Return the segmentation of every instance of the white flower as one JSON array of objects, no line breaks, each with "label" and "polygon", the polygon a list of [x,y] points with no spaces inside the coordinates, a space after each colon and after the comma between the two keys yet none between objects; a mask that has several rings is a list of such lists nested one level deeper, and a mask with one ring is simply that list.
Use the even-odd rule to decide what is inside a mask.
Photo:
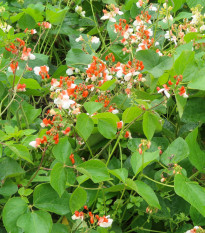
[{"label": "white flower", "polygon": [[98,37],[94,36],[91,38],[91,43],[93,43],[98,44],[100,40],[99,39]]},{"label": "white flower", "polygon": [[149,8],[150,11],[152,11],[156,12],[157,11],[157,7],[156,7],[151,4]]},{"label": "white flower", "polygon": [[155,44],[155,46],[159,46],[159,42],[157,41]]},{"label": "white flower", "polygon": [[119,110],[117,109],[115,109],[113,110],[112,111],[113,114],[118,114],[119,112]]},{"label": "white flower", "polygon": [[34,54],[29,54],[30,61],[31,60],[35,60],[35,58],[36,58]]},{"label": "white flower", "polygon": [[80,35],[79,37],[75,39],[76,42],[83,41],[84,40],[82,36]]},{"label": "white flower", "polygon": [[66,70],[66,74],[68,75],[72,75],[73,74],[73,70],[70,68]]},{"label": "white flower", "polygon": [[47,66],[42,66],[40,67],[34,67],[34,69],[33,69],[35,74],[38,75],[40,75],[40,72],[44,73],[48,73],[49,71],[49,67]]},{"label": "white flower", "polygon": [[35,148],[37,147],[37,145],[36,141],[32,141],[28,144],[32,147]]},{"label": "white flower", "polygon": [[205,29],[205,25],[204,25],[200,27],[200,31],[204,31]]},{"label": "white flower", "polygon": [[[8,67],[8,72],[12,72],[14,71],[10,68],[12,67]],[[19,66],[15,69],[18,70],[19,70]]]},{"label": "white flower", "polygon": [[159,90],[158,93],[164,93],[167,98],[170,98],[170,94],[168,92],[165,88],[163,88]]},{"label": "white flower", "polygon": [[143,1],[141,0],[139,0],[136,4],[137,7],[140,8],[142,7],[143,3]]},{"label": "white flower", "polygon": [[112,225],[113,219],[110,218],[110,216],[105,216],[107,217],[100,217],[98,223],[99,226],[105,228],[110,227]]},{"label": "white flower", "polygon": [[65,95],[61,94],[60,94],[58,98],[54,99],[54,103],[59,107],[64,109],[68,109],[71,107],[69,106],[75,103],[75,101],[69,99],[69,97],[66,93]]},{"label": "white flower", "polygon": [[125,81],[129,81],[131,79],[132,75],[132,73],[129,73],[125,75],[124,78]]}]

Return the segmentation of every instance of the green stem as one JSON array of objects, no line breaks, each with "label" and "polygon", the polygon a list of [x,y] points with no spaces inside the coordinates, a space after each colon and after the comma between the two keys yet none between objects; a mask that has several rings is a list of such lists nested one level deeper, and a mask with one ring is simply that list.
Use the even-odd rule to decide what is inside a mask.
[{"label": "green stem", "polygon": [[174,185],[170,185],[162,183],[152,179],[152,178],[149,177],[144,174],[143,173],[143,177],[147,178],[148,179],[153,182],[163,186],[174,188]]}]

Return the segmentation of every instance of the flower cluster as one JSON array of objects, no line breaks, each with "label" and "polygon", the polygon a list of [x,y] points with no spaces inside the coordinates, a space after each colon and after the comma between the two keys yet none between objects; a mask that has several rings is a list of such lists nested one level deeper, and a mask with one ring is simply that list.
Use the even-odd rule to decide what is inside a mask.
[{"label": "flower cluster", "polygon": [[108,12],[107,10],[103,10],[104,15],[101,17],[101,20],[105,20],[109,19],[109,21],[114,22],[116,22],[115,16],[117,15],[121,15],[125,14],[121,11],[120,10],[119,8],[115,7],[115,5],[113,4],[110,5],[106,7],[111,11]]},{"label": "flower cluster", "polygon": [[82,221],[89,221],[91,225],[98,226],[105,228],[107,228],[111,226],[113,221],[114,220],[110,218],[110,215],[101,217],[99,215],[95,215],[91,212],[89,211],[87,206],[84,206],[84,211],[78,212],[80,211],[75,211],[74,215],[72,216],[72,220],[76,220],[80,219]]},{"label": "flower cluster", "polygon": [[175,84],[174,86],[174,80],[173,83],[170,79],[168,82],[169,88],[166,83],[165,85],[164,83],[163,88],[157,87],[157,89],[158,93],[162,93],[168,98],[170,98],[171,95],[170,95],[169,91],[173,90],[176,93],[178,89],[178,93],[179,95],[185,97],[183,98],[188,98],[188,96],[186,92],[186,88],[183,86],[182,85],[179,89],[178,87],[180,83],[181,81],[182,83],[183,76],[181,75],[176,75],[174,76]]},{"label": "flower cluster", "polygon": [[185,232],[188,233],[204,233],[205,231],[204,229],[199,226],[196,226],[192,229]]},{"label": "flower cluster", "polygon": [[153,44],[154,42],[154,38],[150,38],[153,36],[153,32],[149,25],[151,24],[151,15],[148,14],[148,11],[143,12],[143,10],[140,15],[138,15],[132,25],[128,24],[126,20],[125,19],[121,19],[119,20],[119,24],[114,24],[115,28],[114,32],[119,34],[118,35],[118,36],[122,36],[124,38],[120,42],[125,46],[122,51],[129,53],[130,51],[130,46],[135,47],[136,51],[149,49]]}]

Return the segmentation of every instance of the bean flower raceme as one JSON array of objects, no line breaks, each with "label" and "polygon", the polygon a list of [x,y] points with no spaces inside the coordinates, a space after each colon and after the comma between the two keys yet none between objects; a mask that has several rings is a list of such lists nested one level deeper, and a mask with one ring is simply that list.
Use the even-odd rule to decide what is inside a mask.
[{"label": "bean flower raceme", "polygon": [[35,67],[34,66],[34,70],[33,68],[35,74],[42,77],[42,79],[45,79],[46,76],[49,80],[50,77],[48,73],[49,71],[49,67],[44,65],[45,66]]},{"label": "bean flower raceme", "polygon": [[106,216],[107,217],[104,216],[99,218],[98,223],[99,226],[105,228],[110,227],[112,225],[113,219],[110,218],[110,215]]}]

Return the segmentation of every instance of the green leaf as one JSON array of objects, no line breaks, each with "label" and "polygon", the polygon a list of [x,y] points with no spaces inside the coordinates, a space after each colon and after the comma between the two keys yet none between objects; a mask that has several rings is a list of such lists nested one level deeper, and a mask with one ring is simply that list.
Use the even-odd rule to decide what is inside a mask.
[{"label": "green leaf", "polygon": [[161,156],[161,161],[166,165],[170,164],[171,163],[177,163],[184,159],[188,156],[189,152],[189,148],[186,142],[183,138],[179,137],[171,143],[166,150]]},{"label": "green leaf", "polygon": [[87,114],[83,113],[79,115],[77,119],[76,127],[77,131],[82,138],[83,136],[83,138],[86,142],[87,140],[91,134],[94,128],[94,124],[92,120]]},{"label": "green leaf", "polygon": [[30,78],[26,79],[25,78],[21,78],[20,83],[21,84],[26,84],[26,88],[33,89],[42,89],[39,83],[35,80]]},{"label": "green leaf", "polygon": [[197,226],[204,226],[205,224],[205,217],[203,217],[192,205],[190,208],[190,215],[194,225]]},{"label": "green leaf", "polygon": [[28,148],[24,146],[19,144],[11,144],[13,145],[6,144],[7,147],[11,150],[19,157],[29,162],[29,163],[33,163],[32,161],[32,157],[28,149],[26,149]]},{"label": "green leaf", "polygon": [[16,224],[19,217],[26,212],[28,207],[26,202],[22,199],[19,197],[16,197],[9,199],[5,206],[4,207],[2,215],[3,219],[3,223],[7,231],[7,232],[14,233],[19,233],[20,231],[20,229]]},{"label": "green leaf", "polygon": [[193,99],[188,99],[182,116],[181,120],[186,123],[193,122],[200,122],[204,123],[205,121],[205,116],[204,112],[205,112],[204,98],[191,98]]},{"label": "green leaf", "polygon": [[128,177],[128,170],[124,168],[119,169],[109,170],[109,173],[115,176],[124,183],[125,183],[125,181]]},{"label": "green leaf", "polygon": [[71,67],[75,67],[79,65],[87,65],[91,63],[92,61],[92,56],[88,54],[87,54],[83,51],[80,49],[72,49],[67,53],[66,60],[66,64]]},{"label": "green leaf", "polygon": [[91,115],[99,110],[103,107],[103,104],[98,102],[93,102],[89,101],[91,102],[87,102],[83,105],[86,110],[89,114],[90,115]]},{"label": "green leaf", "polygon": [[52,168],[51,175],[51,179],[50,183],[51,185],[56,191],[59,195],[61,197],[65,190],[66,186],[66,172],[65,168],[62,163],[56,163],[54,167]]},{"label": "green leaf", "polygon": [[[193,51],[182,51],[182,52],[178,58],[176,60],[174,64],[174,70],[175,74],[179,75],[183,75],[184,77],[184,73],[187,71],[185,70],[189,70],[190,66],[193,66],[194,62],[194,58],[195,52]],[[186,75],[184,78],[186,79]]]},{"label": "green leaf", "polygon": [[12,180],[8,179],[4,182],[4,183],[0,189],[0,195],[6,196],[10,196],[14,194],[18,191],[18,187]]},{"label": "green leaf", "polygon": [[113,119],[109,118],[100,118],[98,121],[98,129],[99,131],[104,137],[108,139],[112,139],[116,134],[117,130],[117,125],[115,121]]},{"label": "green leaf", "polygon": [[65,65],[60,65],[54,73],[53,72],[52,78],[56,78],[55,79],[60,77],[61,76],[67,75],[66,74],[66,70],[69,68]]},{"label": "green leaf", "polygon": [[21,187],[18,191],[19,195],[24,196],[28,196],[34,191],[31,189],[27,189],[23,187]]},{"label": "green leaf", "polygon": [[102,119],[107,118],[113,119],[116,123],[120,121],[119,117],[117,115],[110,112],[105,112],[103,113],[99,113],[93,116],[92,118],[95,124],[97,124],[99,119],[104,118]]},{"label": "green leaf", "polygon": [[144,72],[146,71],[150,73],[156,78],[158,78],[163,75],[164,71],[166,70],[170,70],[172,67],[173,63],[173,59],[169,57],[163,56],[159,56],[155,51],[151,50],[142,50],[138,52],[137,51],[136,57],[138,60],[143,61],[143,63],[145,67],[143,71]]},{"label": "green leaf", "polygon": [[194,7],[199,4],[203,7],[205,6],[205,4],[204,0],[186,0],[187,3],[189,7],[190,8]]},{"label": "green leaf", "polygon": [[148,140],[151,140],[154,134],[157,129],[161,131],[162,129],[162,125],[160,117],[159,117],[155,114],[152,113],[148,111],[143,115],[143,131]]},{"label": "green leaf", "polygon": [[74,192],[72,194],[70,198],[69,205],[72,213],[74,213],[74,212],[79,210],[86,202],[87,198],[87,194],[85,190],[83,188],[79,187],[77,188],[76,188]]},{"label": "green leaf", "polygon": [[181,8],[182,6],[186,1],[187,0],[172,0],[174,1],[174,5],[173,12],[175,12]]},{"label": "green leaf", "polygon": [[25,28],[31,29],[35,28],[36,24],[36,22],[33,17],[28,14],[24,14],[18,21],[19,27],[23,30],[27,29]]},{"label": "green leaf", "polygon": [[80,172],[86,175],[95,183],[99,183],[103,181],[109,180],[110,178],[107,167],[106,166],[102,161],[98,160],[90,160],[88,161],[83,163],[77,166],[76,169]]},{"label": "green leaf", "polygon": [[138,116],[140,116],[142,113],[142,109],[141,109],[138,107],[130,107],[126,109],[123,113],[122,117],[122,121],[125,123],[129,123],[136,119],[137,117],[140,117],[137,120],[141,120],[143,118]]},{"label": "green leaf", "polygon": [[205,189],[195,182],[191,182],[189,179],[182,175],[180,174],[176,174],[178,175],[175,175],[174,183],[174,187],[176,194],[180,196],[188,202],[194,207],[205,217]]},{"label": "green leaf", "polygon": [[144,155],[144,162],[142,165],[142,155],[139,154],[139,152],[135,152],[131,157],[131,164],[134,174],[136,175],[143,169],[152,162],[156,160],[158,160],[159,156],[159,152],[158,150],[154,152],[145,152]]},{"label": "green leaf", "polygon": [[115,85],[114,85],[116,81],[115,79],[111,79],[113,80],[109,80],[104,83],[104,84],[99,87],[98,88],[103,91],[105,91],[110,90],[110,89],[113,85],[115,88]]},{"label": "green leaf", "polygon": [[24,171],[18,163],[14,160],[8,157],[4,158],[3,157],[0,161],[0,180],[2,180],[8,177],[14,177],[19,175],[23,173],[24,173]]},{"label": "green leaf", "polygon": [[41,211],[35,211],[28,213],[27,213],[19,217],[17,221],[17,225],[23,229],[25,233],[40,233],[38,232],[45,233],[50,233],[52,229],[53,222],[52,221],[51,215],[47,212]]},{"label": "green leaf", "polygon": [[57,223],[53,224],[53,225],[51,233],[68,233],[68,227],[65,225],[58,223]]},{"label": "green leaf", "polygon": [[60,162],[65,163],[69,161],[69,156],[71,155],[72,151],[72,149],[67,137],[64,137],[60,139],[58,144],[54,146],[52,152],[55,158]]},{"label": "green leaf", "polygon": [[68,7],[64,7],[64,9],[62,10],[59,9],[54,7],[55,6],[52,6],[48,4],[46,8],[46,21],[49,21],[51,24],[58,25],[62,22],[63,22],[64,19],[68,9]]},{"label": "green leaf", "polygon": [[191,18],[192,14],[193,13],[185,12],[180,12],[174,19],[175,22],[185,18],[187,19]]},{"label": "green leaf", "polygon": [[205,74],[204,76],[205,69],[203,68],[200,70],[199,70],[196,76],[191,81],[188,85],[188,88],[193,89],[201,90],[205,90]]},{"label": "green leaf", "polygon": [[51,184],[39,184],[35,189],[33,195],[33,203],[36,208],[51,212],[55,213],[59,215],[65,215],[70,212],[69,205],[68,205],[70,197],[70,195],[66,192],[64,192],[61,198],[59,196],[55,190],[49,185]]},{"label": "green leaf", "polygon": [[203,170],[205,167],[205,151],[202,151],[199,146],[197,142],[198,128],[196,128],[193,132],[189,133],[189,134],[185,139],[189,147],[189,152],[188,156],[190,161],[199,171],[203,171]]},{"label": "green leaf", "polygon": [[178,95],[180,94],[175,94],[176,101],[177,105],[177,109],[179,113],[180,118],[181,118],[183,114],[184,108],[187,102],[187,99],[182,96]]},{"label": "green leaf", "polygon": [[126,185],[130,188],[135,191],[151,206],[156,208],[161,209],[161,207],[159,203],[158,199],[155,193],[150,186],[149,186],[145,183],[141,181],[134,181],[128,178],[127,180],[126,178]]},{"label": "green leaf", "polygon": [[36,22],[40,22],[43,21],[44,17],[42,16],[45,6],[41,3],[40,2],[36,4],[29,4],[29,5],[26,9],[22,9],[24,12],[28,14],[34,18]]}]

